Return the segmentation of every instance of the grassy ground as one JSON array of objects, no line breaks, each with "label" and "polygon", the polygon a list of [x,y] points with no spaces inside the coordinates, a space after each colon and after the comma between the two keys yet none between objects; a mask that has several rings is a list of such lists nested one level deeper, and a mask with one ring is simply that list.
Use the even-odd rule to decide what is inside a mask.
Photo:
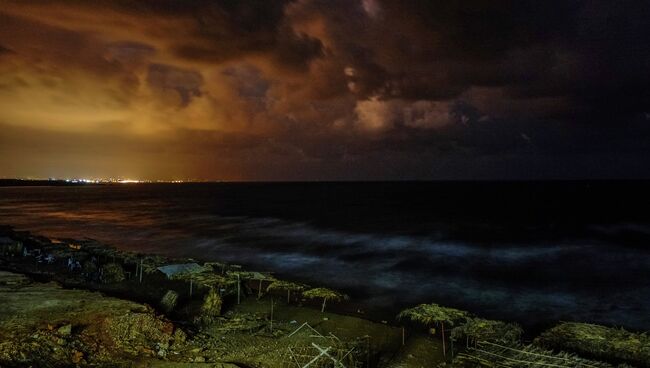
[{"label": "grassy ground", "polygon": [[422,335],[416,335],[408,338],[405,345],[388,365],[389,368],[431,368],[444,361],[441,342],[442,341]]},{"label": "grassy ground", "polygon": [[[441,344],[439,340],[420,335],[415,335],[406,339],[406,345],[402,347],[402,329],[384,324],[372,322],[364,319],[320,311],[315,309],[289,305],[275,298],[273,312],[273,318],[280,327],[291,332],[306,322],[323,335],[333,334],[342,340],[362,339],[368,344],[370,361],[373,366],[409,367],[432,367],[443,361]],[[271,308],[271,301],[269,297],[260,299],[250,298],[243,300],[242,304],[233,306],[233,312],[247,313],[270,316]]]},{"label": "grassy ground", "polygon": [[[168,290],[175,290],[180,296],[176,310],[167,315],[179,326],[187,328],[190,335],[185,346],[169,350],[165,361],[145,358],[139,362],[134,362],[134,366],[171,367],[192,364],[196,366],[214,366],[236,364],[240,366],[267,368],[298,366],[293,361],[288,349],[298,347],[309,350],[312,342],[325,346],[336,345],[355,346],[355,360],[361,365],[375,367],[409,367],[434,366],[442,361],[440,341],[423,336],[414,336],[406,340],[406,345],[402,347],[402,328],[375,322],[353,316],[320,311],[318,303],[305,302],[305,306],[298,306],[298,300],[287,305],[285,297],[274,296],[273,324],[271,328],[271,295],[266,295],[258,301],[255,295],[242,295],[241,304],[236,304],[236,296],[231,295],[226,298],[224,308],[225,317],[215,324],[198,329],[190,323],[200,308],[205,291],[195,285],[194,294],[190,300],[188,283],[181,281],[171,281],[158,274],[145,274],[141,283],[134,277],[115,284],[99,284],[86,282],[78,274],[70,273],[59,265],[39,265],[32,261],[20,258],[10,263],[12,270],[29,274],[36,279],[44,282],[54,279],[64,284],[66,288],[57,287],[56,295],[39,295],[34,298],[50,302],[67,296],[92,295],[101,303],[105,300],[121,300],[113,298],[103,298],[97,293],[83,292],[79,294],[70,288],[97,290],[105,294],[124,299],[125,304],[147,303],[157,308],[162,295]],[[315,340],[310,332],[306,330],[290,338],[286,337],[305,322],[325,336],[336,336],[336,340]],[[77,309],[71,308],[73,315],[77,311],[82,314],[92,310],[90,302],[84,307],[79,303]],[[71,319],[64,313],[62,319],[55,327]],[[54,314],[65,312],[66,308],[54,308]],[[43,316],[38,320],[51,320],[51,316]],[[18,295],[5,295],[10,299]]]}]

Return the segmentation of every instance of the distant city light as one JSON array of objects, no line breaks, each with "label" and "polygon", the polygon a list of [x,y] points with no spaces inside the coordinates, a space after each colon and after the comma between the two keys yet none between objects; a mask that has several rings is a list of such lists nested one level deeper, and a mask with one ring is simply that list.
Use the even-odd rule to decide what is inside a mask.
[{"label": "distant city light", "polygon": [[148,180],[124,178],[65,178],[49,177],[45,179],[29,177],[21,178],[6,178],[0,177],[0,180],[6,179],[13,180],[38,181],[43,180],[55,182],[56,181],[62,181],[67,183],[80,184],[128,184],[151,183],[181,183],[204,182],[208,182],[207,180],[195,179],[172,179],[166,180],[162,179]]}]

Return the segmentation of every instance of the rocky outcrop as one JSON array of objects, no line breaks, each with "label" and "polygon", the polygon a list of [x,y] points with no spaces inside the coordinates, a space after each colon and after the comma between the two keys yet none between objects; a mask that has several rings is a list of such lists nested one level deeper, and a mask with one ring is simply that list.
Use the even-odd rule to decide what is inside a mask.
[{"label": "rocky outcrop", "polygon": [[175,330],[173,324],[159,316],[148,306],[129,301],[104,296],[98,293],[80,290],[67,290],[54,283],[33,283],[24,276],[0,271],[0,356],[0,366],[62,366],[127,362],[148,357],[164,357],[172,343]]}]

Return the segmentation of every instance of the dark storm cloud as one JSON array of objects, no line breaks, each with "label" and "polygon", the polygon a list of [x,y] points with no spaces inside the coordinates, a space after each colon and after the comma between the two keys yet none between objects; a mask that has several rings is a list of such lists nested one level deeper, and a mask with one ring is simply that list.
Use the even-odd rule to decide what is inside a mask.
[{"label": "dark storm cloud", "polygon": [[[642,1],[448,1],[349,0],[241,1],[110,0],[94,1],[7,1],[0,14],[0,123],[37,129],[41,137],[49,130],[83,131],[89,141],[105,141],[105,131],[89,132],[111,120],[124,122],[114,126],[120,137],[179,154],[170,166],[159,170],[166,177],[185,164],[192,176],[247,179],[408,178],[499,178],[609,176],[628,170],[627,176],[649,176],[650,127],[650,3]],[[625,161],[637,156],[634,164]]]},{"label": "dark storm cloud", "polygon": [[312,58],[321,56],[323,51],[320,41],[303,34],[296,34],[283,21],[285,7],[290,1],[268,1],[260,0],[238,1],[192,1],[188,2],[151,0],[135,2],[131,1],[105,2],[105,6],[114,6],[120,11],[137,16],[148,17],[154,14],[164,17],[179,18],[186,18],[190,26],[185,31],[186,38],[180,39],[172,45],[173,51],[178,55],[187,59],[211,62],[221,62],[234,59],[247,54],[264,53],[272,53],[279,66],[304,68]]},{"label": "dark storm cloud", "polygon": [[203,83],[203,79],[199,73],[195,71],[186,70],[163,64],[151,64],[148,69],[147,78],[147,82],[152,88],[164,93],[164,92],[173,91],[180,97],[180,105],[184,107],[188,105],[192,97],[200,96],[201,93],[200,88]]},{"label": "dark storm cloud", "polygon": [[4,54],[8,54],[13,52],[12,50],[5,47],[1,45],[0,46],[0,55]]}]

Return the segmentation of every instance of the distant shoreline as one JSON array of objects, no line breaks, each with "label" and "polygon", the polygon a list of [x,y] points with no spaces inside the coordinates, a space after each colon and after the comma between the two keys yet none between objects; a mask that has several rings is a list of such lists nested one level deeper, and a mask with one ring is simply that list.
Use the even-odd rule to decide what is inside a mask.
[{"label": "distant shoreline", "polygon": [[269,184],[275,185],[288,184],[305,184],[309,185],[330,184],[400,184],[404,185],[415,184],[435,184],[446,185],[450,184],[469,185],[478,185],[521,184],[544,185],[570,184],[579,185],[602,185],[626,183],[633,184],[650,184],[650,178],[625,178],[619,179],[605,178],[583,179],[491,179],[463,180],[451,179],[429,180],[181,180],[177,181],[171,180],[113,181],[106,180],[90,181],[83,181],[79,179],[32,179],[10,178],[0,178],[0,187],[45,186],[66,186],[132,184],[234,184],[252,185]]},{"label": "distant shoreline", "polygon": [[15,187],[36,186],[40,187],[47,186],[72,186],[95,185],[102,185],[102,183],[94,183],[72,182],[67,181],[63,180],[32,180],[28,179],[24,180],[20,179],[0,179],[0,187]]}]

